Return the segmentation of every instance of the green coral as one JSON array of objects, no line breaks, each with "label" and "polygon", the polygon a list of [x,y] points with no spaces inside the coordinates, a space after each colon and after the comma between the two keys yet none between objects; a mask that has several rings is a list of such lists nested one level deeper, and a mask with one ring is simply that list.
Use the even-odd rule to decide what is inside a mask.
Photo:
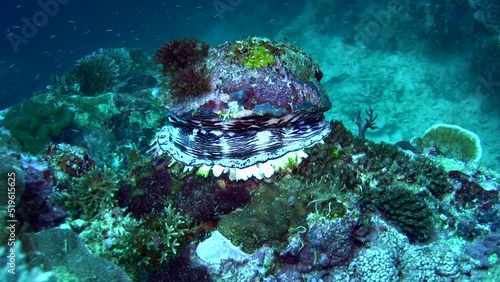
[{"label": "green coral", "polygon": [[436,124],[427,130],[422,137],[413,139],[412,143],[418,147],[425,150],[435,148],[440,153],[447,157],[456,159],[462,161],[479,161],[482,155],[482,150],[479,137],[474,133],[455,125],[443,124]]},{"label": "green coral", "polygon": [[382,216],[395,224],[408,237],[411,242],[424,242],[429,240],[435,229],[434,224],[434,214],[427,204],[424,197],[418,195],[411,189],[402,185],[393,185],[389,186],[383,186],[365,191],[361,202],[362,206],[365,210],[377,210],[381,212]]},{"label": "green coral", "polygon": [[74,188],[68,197],[68,200],[66,204],[81,214],[85,218],[92,218],[101,212],[115,205],[114,193],[118,190],[118,179],[115,173],[111,169],[106,166],[101,167],[95,166],[93,168],[77,180]]},{"label": "green coral", "polygon": [[11,135],[21,143],[23,150],[32,153],[37,153],[43,150],[49,142],[57,140],[65,129],[69,129],[73,124],[75,115],[73,111],[61,106],[54,106],[56,105],[37,102],[32,100],[28,100],[12,107],[5,116],[4,122],[4,126],[10,131]]}]

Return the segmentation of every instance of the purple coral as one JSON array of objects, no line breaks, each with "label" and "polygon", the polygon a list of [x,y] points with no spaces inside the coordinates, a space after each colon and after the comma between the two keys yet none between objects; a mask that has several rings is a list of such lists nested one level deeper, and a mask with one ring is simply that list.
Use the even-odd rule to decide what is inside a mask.
[{"label": "purple coral", "polygon": [[54,203],[51,199],[52,191],[54,184],[54,176],[52,172],[48,167],[46,163],[33,158],[22,157],[22,166],[25,172],[25,190],[21,199],[20,208],[18,216],[20,221],[29,225],[29,230],[38,231],[57,226],[63,222],[67,215],[65,211]]}]

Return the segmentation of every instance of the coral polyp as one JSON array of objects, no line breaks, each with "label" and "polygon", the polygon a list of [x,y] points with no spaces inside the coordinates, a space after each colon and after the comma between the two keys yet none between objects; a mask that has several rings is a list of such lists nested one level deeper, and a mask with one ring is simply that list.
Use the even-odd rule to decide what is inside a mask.
[{"label": "coral polyp", "polygon": [[319,66],[307,55],[294,47],[261,38],[250,38],[242,41],[231,42],[209,49],[206,58],[199,54],[203,48],[193,43],[184,48],[180,58],[172,58],[173,48],[178,49],[182,44],[174,42],[166,44],[157,51],[157,61],[163,64],[163,71],[177,75],[189,68],[200,70],[210,70],[210,88],[200,95],[192,95],[188,90],[182,99],[176,99],[182,89],[169,89],[171,97],[167,97],[167,124],[158,133],[152,143],[154,156],[167,155],[188,167],[200,167],[199,174],[206,175],[211,170],[216,177],[228,172],[230,180],[244,180],[254,176],[259,179],[271,177],[275,172],[300,163],[307,155],[301,150],[322,141],[330,132],[329,124],[324,121],[323,113],[330,108],[331,104],[318,78]]}]

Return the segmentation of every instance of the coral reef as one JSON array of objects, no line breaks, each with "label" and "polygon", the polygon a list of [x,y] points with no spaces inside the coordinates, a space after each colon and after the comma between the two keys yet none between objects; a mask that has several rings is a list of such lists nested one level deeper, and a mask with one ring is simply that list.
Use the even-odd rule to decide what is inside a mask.
[{"label": "coral reef", "polygon": [[242,246],[242,250],[246,252],[253,252],[264,244],[281,245],[286,239],[290,230],[305,224],[305,219],[307,215],[307,211],[305,203],[296,203],[292,207],[288,201],[288,197],[279,197],[283,193],[292,194],[284,189],[272,184],[268,184],[263,186],[256,190],[252,196],[252,202],[243,209],[238,210],[222,217],[218,225],[218,230],[225,236],[231,240],[236,244]]},{"label": "coral reef", "polygon": [[367,129],[371,129],[373,130],[378,128],[379,127],[375,125],[375,122],[378,117],[378,115],[374,115],[374,111],[370,108],[369,110],[365,110],[366,115],[367,114],[368,118],[365,118],[365,122],[363,124],[361,116],[361,111],[359,110],[355,118],[353,118],[353,122],[357,125],[358,129],[358,138],[363,139],[365,139],[366,131]]},{"label": "coral reef", "polygon": [[60,207],[51,197],[53,193],[53,187],[55,183],[55,178],[51,170],[46,163],[33,158],[22,157],[22,166],[25,173],[25,178],[24,180],[25,186],[23,194],[17,194],[21,199],[17,212],[17,218],[27,231],[37,231],[54,227],[59,225],[64,221],[67,216],[67,212]]},{"label": "coral reef", "polygon": [[38,153],[44,149],[50,141],[56,141],[60,138],[63,131],[72,127],[75,115],[73,111],[64,107],[47,103],[43,103],[32,100],[27,100],[10,108],[4,119],[4,124],[5,128],[9,129],[12,136],[16,138],[21,144],[23,149],[27,152],[34,153]]},{"label": "coral reef", "polygon": [[[364,139],[366,130],[375,128],[376,114],[368,108],[366,120],[358,113],[354,120],[360,131],[356,137],[338,121],[326,122],[322,114],[332,106],[320,82],[324,78],[318,64],[298,48],[266,39],[253,37],[210,48],[196,39],[172,40],[158,49],[152,60],[143,50],[103,49],[83,58],[70,73],[31,99],[0,113],[0,172],[16,171],[16,214],[19,224],[16,237],[29,252],[27,257],[19,256],[19,271],[28,272],[24,265],[29,262],[35,277],[42,269],[65,281],[291,281],[461,281],[486,280],[499,273],[500,239],[499,176],[474,162],[480,157],[480,142],[474,135],[452,126],[441,125],[414,140],[415,147],[408,143],[393,145]],[[434,42],[435,37],[459,32],[467,35],[468,24],[460,31],[452,24],[454,12],[462,13],[464,6],[486,1],[449,1],[438,7],[433,6],[438,0],[407,3],[411,11],[404,10],[380,26],[380,36],[365,45],[369,48],[398,47],[410,36],[400,32],[411,20],[443,28],[432,35],[416,25],[409,34],[425,34],[423,45]],[[341,10],[360,27],[368,19],[370,12],[387,4],[376,0],[363,12],[352,4],[328,2],[320,4],[325,10],[311,13],[322,17],[329,11],[338,16]],[[155,138],[154,153],[165,152],[165,158],[152,158],[146,150],[159,124],[166,124]],[[0,207],[0,238],[9,238],[5,226],[8,213]],[[161,67],[167,88],[162,93],[157,78]],[[330,19],[315,19],[325,33]],[[283,150],[290,142],[301,139],[289,153]],[[189,148],[197,154],[176,158]],[[36,157],[16,152],[20,146],[31,153]],[[12,123],[21,124],[26,132],[17,132]],[[199,160],[221,162],[210,167]],[[448,143],[443,147],[426,139]],[[426,16],[417,21],[413,18],[416,14]],[[461,161],[439,157],[439,153]],[[483,32],[489,27],[475,25]],[[345,34],[347,44],[355,44]],[[4,188],[0,200],[7,197]]]},{"label": "coral reef", "polygon": [[[446,173],[442,167],[428,158],[418,156],[413,157],[400,150],[396,146],[385,143],[377,144],[368,140],[363,140],[356,138],[339,122],[331,121],[332,133],[324,139],[325,143],[305,150],[309,157],[297,171],[302,177],[316,179],[326,178],[333,179],[341,179],[342,186],[351,190],[363,187],[375,187],[383,184],[388,185],[396,182],[401,182],[422,187],[426,187],[433,196],[440,199],[447,193],[451,192],[451,187]],[[326,160],[331,166],[322,165]]]},{"label": "coral reef", "polygon": [[458,171],[450,171],[449,176],[455,186],[454,199],[459,206],[463,208],[471,208],[480,207],[484,210],[488,210],[488,204],[491,205],[498,199],[499,192],[494,190],[490,191],[485,189],[476,181],[470,176],[462,172]]},{"label": "coral reef", "polygon": [[[498,260],[500,257],[500,234],[494,234],[492,235],[483,237],[478,239],[471,245],[465,248],[465,254],[476,260],[481,268],[486,268],[491,267],[494,263],[498,264]],[[496,259],[493,257],[496,256]]]},{"label": "coral reef", "polygon": [[352,213],[343,217],[333,219],[329,219],[322,214],[314,213],[309,214],[307,218],[307,227],[296,228],[297,232],[292,238],[286,248],[279,253],[279,260],[283,265],[284,269],[294,268],[301,273],[310,273],[314,271],[347,265],[351,258],[355,248],[354,243],[352,239],[354,231],[358,226],[356,211],[352,211]]},{"label": "coral reef", "polygon": [[[118,179],[114,171],[105,165],[103,166],[94,166],[80,178],[76,179],[74,186],[71,191],[68,192],[68,197],[66,205],[82,217],[89,220],[99,213],[115,205],[116,200],[114,196],[119,187]],[[72,217],[76,217],[74,214]]]},{"label": "coral reef", "polygon": [[65,176],[60,175],[57,179],[61,180],[64,178],[78,178],[82,177],[85,173],[92,169],[96,164],[94,160],[89,156],[88,152],[79,147],[73,147],[66,144],[62,144],[50,143],[47,149],[47,155],[52,168],[57,168],[57,171],[65,174]]}]

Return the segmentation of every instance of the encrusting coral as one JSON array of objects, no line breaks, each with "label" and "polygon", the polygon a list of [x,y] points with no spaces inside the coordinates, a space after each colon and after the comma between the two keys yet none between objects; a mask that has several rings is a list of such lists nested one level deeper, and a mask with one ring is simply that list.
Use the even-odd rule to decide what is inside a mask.
[{"label": "encrusting coral", "polygon": [[162,211],[155,211],[142,219],[136,219],[130,213],[126,213],[124,209],[117,209],[107,210],[98,215],[82,232],[80,236],[88,245],[90,250],[95,254],[103,257],[110,261],[115,263],[124,268],[130,275],[135,275],[138,270],[138,263],[141,267],[158,269],[162,266],[164,266],[178,255],[179,250],[187,243],[186,235],[192,232],[192,225],[191,221],[182,215],[169,203]]},{"label": "encrusting coral", "polygon": [[112,171],[108,166],[94,166],[81,177],[75,181],[76,183],[69,195],[68,201],[68,205],[73,206],[75,210],[79,211],[84,218],[90,219],[102,211],[115,205],[114,193],[118,190],[118,179],[114,171]]}]

